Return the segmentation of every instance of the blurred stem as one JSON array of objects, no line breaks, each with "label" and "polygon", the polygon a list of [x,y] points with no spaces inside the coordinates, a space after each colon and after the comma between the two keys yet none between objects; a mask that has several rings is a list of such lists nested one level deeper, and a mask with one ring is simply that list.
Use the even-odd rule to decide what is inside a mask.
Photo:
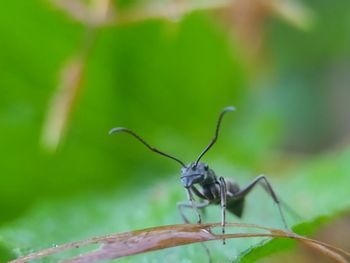
[{"label": "blurred stem", "polygon": [[49,104],[46,119],[44,123],[41,139],[42,146],[48,151],[55,152],[63,138],[70,119],[75,105],[77,101],[83,85],[84,76],[86,68],[86,63],[93,47],[97,34],[98,26],[107,16],[110,4],[110,0],[92,0],[90,4],[89,14],[85,24],[85,33],[77,52],[63,65],[58,85],[51,101]]}]

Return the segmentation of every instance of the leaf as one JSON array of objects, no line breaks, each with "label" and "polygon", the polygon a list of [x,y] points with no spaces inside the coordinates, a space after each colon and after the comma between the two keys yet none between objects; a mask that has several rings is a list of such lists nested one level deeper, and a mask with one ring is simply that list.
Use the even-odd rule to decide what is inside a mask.
[{"label": "leaf", "polygon": [[[296,244],[290,240],[286,239],[274,239],[272,240],[268,240],[251,248],[247,250],[241,254],[239,262],[242,263],[254,262],[260,259],[268,256],[274,253],[294,249]],[[294,232],[307,236],[314,234],[317,230],[317,229],[331,221],[331,218],[327,217],[321,217],[311,222],[302,223],[297,225],[293,228]]]},{"label": "leaf", "polygon": [[107,236],[91,238],[91,239],[65,244],[34,253],[10,262],[15,263],[23,263],[43,257],[69,249],[73,249],[92,244],[102,244],[101,248],[64,261],[67,263],[90,263],[113,259],[161,249],[193,243],[234,238],[261,237],[269,237],[288,238],[293,239],[312,247],[323,253],[338,262],[348,262],[346,258],[350,259],[350,253],[321,242],[303,237],[290,232],[253,225],[241,224],[227,224],[227,228],[233,227],[236,228],[248,228],[267,231],[269,233],[249,233],[214,234],[213,229],[222,226],[218,223],[214,224],[191,224],[164,226],[118,234],[112,234]]},{"label": "leaf", "polygon": [[[298,174],[287,183],[287,187],[281,186],[285,192],[290,192],[295,191],[295,195],[289,195],[291,204],[299,204],[297,211],[302,214],[304,219],[312,220],[312,218],[317,219],[312,221],[296,226],[295,231],[300,234],[305,235],[310,235],[316,232],[319,227],[329,222],[334,218],[341,215],[341,211],[346,211],[350,206],[350,200],[348,197],[349,192],[348,187],[350,180],[350,167],[349,163],[350,157],[350,153],[348,150],[341,153],[334,154],[333,159],[329,153],[314,161],[297,168],[292,169],[288,174]],[[274,240],[254,248],[242,255],[242,262],[252,262],[268,255],[278,250],[285,250],[293,247],[289,241]]]},{"label": "leaf", "polygon": [[[64,200],[43,202],[21,219],[8,225],[0,230],[0,234],[9,241],[13,248],[16,248],[19,256],[28,254],[28,250],[40,250],[58,243],[65,243],[100,235],[140,228],[177,223],[181,220],[176,210],[176,202],[186,197],[178,181],[174,179],[169,182],[155,182],[143,183],[143,191],[136,187],[115,194],[109,193],[88,193],[79,197]],[[272,184],[284,201],[292,205],[294,210],[303,215],[302,223],[312,220],[324,215],[336,216],[339,212],[349,208],[349,199],[343,197],[348,194],[349,176],[349,163],[350,151],[332,155],[328,154],[287,173],[285,179],[281,180],[270,178]],[[273,226],[281,226],[281,221],[276,210],[273,210],[272,202],[263,190],[255,190],[247,199],[246,211],[242,221]],[[209,247],[215,260],[234,260],[249,248],[260,247],[262,239],[253,238],[241,240],[229,240],[224,248],[220,242],[209,243]],[[151,254],[142,255],[150,260],[161,261],[164,257],[179,261],[190,258],[200,261],[206,260],[205,252],[191,245],[185,248]],[[207,210],[205,222],[214,222],[220,220],[219,208],[211,207]],[[245,177],[242,171],[238,173],[233,167],[222,167],[217,169],[224,174],[229,171],[237,175],[237,179],[242,182]],[[317,228],[323,220],[313,222],[307,227],[302,227],[297,231],[313,227]],[[333,173],[337,175],[337,185],[332,190],[329,186],[334,179]],[[289,216],[287,219],[291,226],[301,222]],[[237,221],[237,219],[229,215],[228,222]],[[70,252],[67,256],[72,257],[76,256],[78,252]],[[254,258],[254,250],[249,256],[249,260]],[[273,243],[272,248],[281,248]],[[315,173],[317,177],[317,185],[315,186]],[[131,262],[127,257],[123,262]],[[257,253],[256,258],[262,257]],[[292,173],[293,177],[287,176]]]}]

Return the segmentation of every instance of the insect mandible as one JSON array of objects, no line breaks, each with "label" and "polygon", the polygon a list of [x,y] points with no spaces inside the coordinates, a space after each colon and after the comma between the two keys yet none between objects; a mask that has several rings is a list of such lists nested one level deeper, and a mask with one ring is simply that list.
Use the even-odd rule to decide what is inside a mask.
[{"label": "insect mandible", "polygon": [[[222,233],[225,234],[226,210],[241,218],[243,211],[245,198],[256,185],[260,184],[271,197],[278,207],[281,218],[285,228],[288,228],[279,200],[267,178],[263,175],[258,176],[250,183],[245,187],[241,189],[235,181],[222,177],[217,177],[214,171],[205,163],[200,161],[201,159],[217,141],[223,116],[228,112],[236,110],[232,105],[223,109],[219,116],[216,124],[216,128],[214,136],[210,142],[199,155],[195,161],[187,165],[177,158],[153,147],[133,131],[129,129],[121,127],[113,128],[109,131],[109,134],[120,132],[126,132],[134,137],[152,151],[159,154],[174,160],[182,166],[180,179],[187,193],[188,201],[176,204],[185,223],[190,223],[184,213],[183,208],[193,208],[197,215],[199,225],[202,221],[199,209],[203,209],[212,204],[221,206],[221,219]],[[199,198],[202,202],[195,202],[194,195]]]}]

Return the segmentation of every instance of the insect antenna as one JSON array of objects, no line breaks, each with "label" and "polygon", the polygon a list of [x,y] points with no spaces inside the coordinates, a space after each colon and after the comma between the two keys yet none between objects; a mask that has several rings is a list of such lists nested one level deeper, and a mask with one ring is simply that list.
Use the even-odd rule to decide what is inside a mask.
[{"label": "insect antenna", "polygon": [[235,109],[235,107],[231,106],[227,106],[229,107],[224,108],[222,112],[220,113],[216,126],[215,134],[213,138],[206,148],[201,152],[196,161],[194,167],[195,165],[196,167],[200,160],[203,156],[215,143],[217,141],[218,135],[219,132],[222,119],[226,112],[234,111]]},{"label": "insect antenna", "polygon": [[161,151],[151,146],[143,139],[141,137],[131,130],[126,128],[120,127],[116,127],[118,128],[112,128],[109,132],[110,135],[114,133],[121,132],[125,132],[131,135],[141,142],[143,144],[152,151],[169,158],[174,160],[181,164],[184,168],[185,167],[187,166],[180,160],[175,157]]}]

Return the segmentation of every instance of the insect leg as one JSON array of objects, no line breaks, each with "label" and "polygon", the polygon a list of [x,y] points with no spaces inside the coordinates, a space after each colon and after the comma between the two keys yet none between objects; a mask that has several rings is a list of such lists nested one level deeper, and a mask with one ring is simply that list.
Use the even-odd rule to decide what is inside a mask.
[{"label": "insect leg", "polygon": [[[210,204],[208,200],[204,200],[204,202],[202,203],[194,203],[186,201],[177,203],[177,206],[181,215],[182,218],[185,223],[189,224],[190,222],[184,213],[183,208],[193,208],[193,204],[195,205],[197,209],[202,209],[206,207]],[[208,262],[211,263],[212,263],[212,260],[210,251],[208,247],[203,243],[201,243],[202,246],[206,253],[208,257]]]},{"label": "insect leg", "polygon": [[198,217],[197,223],[200,224],[201,224],[202,221],[201,216],[199,212],[198,208],[194,200],[193,195],[191,189],[187,188],[186,188],[188,196],[188,198],[192,206],[193,210],[195,210],[196,213]]},{"label": "insect leg", "polygon": [[289,228],[286,222],[285,217],[281,208],[281,206],[280,202],[271,185],[267,179],[264,175],[259,175],[261,176],[256,177],[247,187],[234,194],[235,199],[236,198],[241,198],[247,195],[257,184],[258,183],[260,183],[276,204],[277,204],[281,218],[285,228],[289,230]]},{"label": "insect leg", "polygon": [[[193,185],[192,184],[191,189],[196,196],[203,200],[208,200],[208,198],[200,191]],[[205,212],[207,211],[204,209],[202,211],[203,216],[207,215],[206,214]]]},{"label": "insect leg", "polygon": [[192,190],[195,194],[196,195],[201,199],[207,200],[207,197],[193,185],[191,187]]},{"label": "insect leg", "polygon": [[[226,216],[226,195],[227,191],[226,187],[226,183],[223,177],[221,177],[219,178],[220,192],[221,205],[222,217],[221,223],[222,229],[222,233],[224,236],[225,232]],[[225,239],[223,239],[223,244],[225,244]]]},{"label": "insect leg", "polygon": [[207,207],[209,205],[209,201],[205,199],[203,203],[194,203],[186,201],[185,202],[181,202],[177,203],[177,206],[179,210],[181,216],[184,222],[189,224],[190,222],[187,217],[186,217],[184,213],[183,208],[193,208],[193,204],[195,205],[195,209],[201,209]]}]

